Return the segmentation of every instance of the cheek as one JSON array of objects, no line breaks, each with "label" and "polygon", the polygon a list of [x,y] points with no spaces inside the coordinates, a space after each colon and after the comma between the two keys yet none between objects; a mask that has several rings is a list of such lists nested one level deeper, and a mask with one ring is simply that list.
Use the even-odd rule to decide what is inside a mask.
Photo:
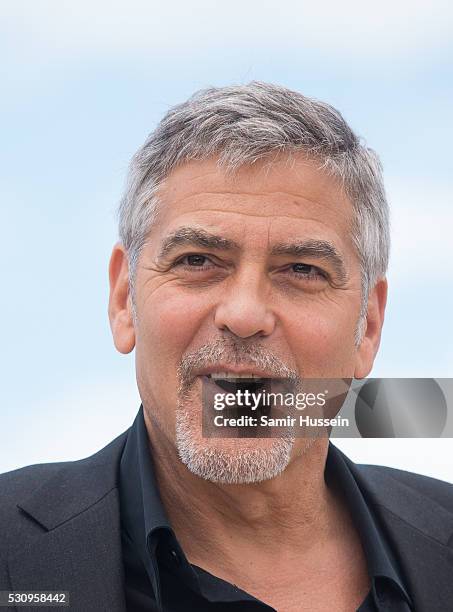
[{"label": "cheek", "polygon": [[290,327],[288,338],[292,338],[292,350],[297,357],[297,363],[306,377],[333,377],[347,375],[353,363],[354,345],[354,323],[346,310],[327,314],[320,309],[316,312],[301,314]]},{"label": "cheek", "polygon": [[142,369],[146,370],[148,380],[159,378],[175,385],[177,380],[176,369],[184,353],[189,350],[203,318],[204,311],[201,303],[197,300],[189,300],[186,295],[161,295],[155,301],[148,301],[146,311],[138,314],[139,320],[136,347],[137,353],[142,363]]}]

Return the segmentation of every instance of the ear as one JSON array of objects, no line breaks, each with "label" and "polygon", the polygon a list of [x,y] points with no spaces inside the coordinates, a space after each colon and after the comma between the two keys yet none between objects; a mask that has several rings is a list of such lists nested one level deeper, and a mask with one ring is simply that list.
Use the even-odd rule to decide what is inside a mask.
[{"label": "ear", "polygon": [[109,267],[109,278],[110,290],[108,311],[111,328],[115,346],[119,352],[126,354],[132,351],[135,345],[135,331],[133,323],[132,310],[129,288],[129,273],[127,255],[122,243],[117,243],[114,247],[111,255]]},{"label": "ear", "polygon": [[358,379],[366,377],[371,370],[379,347],[387,299],[388,281],[384,278],[379,280],[371,291],[368,300],[366,320],[366,328],[360,345],[357,350],[354,377]]}]

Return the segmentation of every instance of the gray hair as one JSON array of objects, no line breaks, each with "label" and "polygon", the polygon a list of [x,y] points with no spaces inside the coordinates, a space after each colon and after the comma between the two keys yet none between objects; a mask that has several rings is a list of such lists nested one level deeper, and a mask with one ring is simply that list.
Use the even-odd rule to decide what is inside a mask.
[{"label": "gray hair", "polygon": [[216,155],[219,165],[229,172],[280,153],[291,154],[301,152],[319,162],[320,166],[340,181],[353,206],[354,216],[351,234],[359,259],[362,281],[362,303],[356,340],[360,341],[363,333],[369,291],[387,271],[390,245],[389,211],[384,189],[381,164],[375,152],[365,146],[336,109],[329,105],[280,86],[261,82],[252,82],[246,85],[211,88],[199,91],[186,101],[170,109],[131,160],[126,189],[119,207],[119,228],[120,238],[128,254],[131,295],[133,303],[135,273],[138,260],[158,210],[157,189],[174,168],[191,160],[201,160]]}]

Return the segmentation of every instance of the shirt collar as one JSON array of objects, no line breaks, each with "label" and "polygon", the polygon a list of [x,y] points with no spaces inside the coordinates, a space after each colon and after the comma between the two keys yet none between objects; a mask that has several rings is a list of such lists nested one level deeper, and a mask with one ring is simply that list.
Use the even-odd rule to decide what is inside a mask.
[{"label": "shirt collar", "polygon": [[[143,413],[142,405],[129,432],[120,463],[120,482],[122,497],[127,501],[121,509],[123,522],[128,531],[135,531],[129,535],[140,535],[144,539],[151,533],[157,529],[163,528],[171,529],[170,525],[161,501],[156,480]],[[136,527],[141,526],[140,534],[132,527]]]},{"label": "shirt collar", "polygon": [[194,571],[188,562],[176,538],[167,516],[160,496],[154,468],[148,435],[145,424],[142,404],[129,432],[120,463],[120,509],[122,526],[137,551],[150,578],[156,598],[159,602],[160,597],[159,574],[157,560],[157,548],[159,544],[165,547],[167,556],[172,554],[177,556],[179,572],[194,590],[199,590],[198,580]]},{"label": "shirt collar", "polygon": [[383,528],[379,523],[376,515],[373,511],[373,505],[367,502],[365,495],[354,476],[351,466],[352,462],[337,448],[330,442],[325,471],[325,479],[327,484],[335,482],[342,492],[353,519],[354,524],[358,532],[367,562],[368,573],[372,582],[372,587],[375,597],[379,598],[379,582],[383,579],[390,581],[406,599],[408,603],[412,603],[404,585],[395,556],[388,541]]}]

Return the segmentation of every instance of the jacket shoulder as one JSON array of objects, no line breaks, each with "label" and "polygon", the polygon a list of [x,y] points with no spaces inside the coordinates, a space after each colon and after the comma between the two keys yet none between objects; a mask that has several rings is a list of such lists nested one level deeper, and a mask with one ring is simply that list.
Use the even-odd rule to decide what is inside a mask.
[{"label": "jacket shoulder", "polygon": [[32,498],[47,498],[50,504],[52,499],[56,502],[62,499],[75,498],[85,495],[92,489],[93,497],[96,497],[98,491],[102,491],[103,487],[114,486],[115,480],[116,465],[127,437],[126,431],[105,447],[89,457],[72,461],[46,463],[31,465],[0,474],[0,535],[8,531],[11,526],[21,520],[21,514],[18,505],[25,500]]},{"label": "jacket shoulder", "polygon": [[380,492],[384,499],[394,490],[393,483],[400,484],[399,491],[409,491],[416,494],[421,504],[424,497],[431,500],[442,506],[447,510],[453,513],[453,484],[442,480],[411,472],[394,468],[374,465],[355,464],[364,479],[372,484],[375,490]]},{"label": "jacket shoulder", "polygon": [[31,465],[0,474],[0,495],[3,505],[8,498],[18,498],[31,493],[60,470],[74,462],[55,462],[53,463],[47,463]]}]

